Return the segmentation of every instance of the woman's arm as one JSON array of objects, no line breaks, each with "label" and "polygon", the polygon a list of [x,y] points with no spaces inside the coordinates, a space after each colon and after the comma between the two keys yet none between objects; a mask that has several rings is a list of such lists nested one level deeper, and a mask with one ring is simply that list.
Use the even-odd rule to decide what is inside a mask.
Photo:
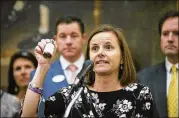
[{"label": "woman's arm", "polygon": [[[37,117],[37,111],[38,105],[40,98],[40,94],[37,93],[29,89],[27,89],[26,94],[24,100],[23,106],[22,109],[22,113],[21,117]],[[36,85],[36,87],[42,88],[43,84],[43,79],[45,76],[48,70],[49,66],[41,66],[43,67],[39,66],[41,67],[38,66],[36,72],[32,81],[30,82],[35,85]]]},{"label": "woman's arm", "polygon": [[140,117],[153,118],[158,117],[158,116],[154,100],[153,99],[150,89],[148,87],[144,86],[141,90],[139,94],[137,103],[136,116],[134,117]]},{"label": "woman's arm", "polygon": [[[37,114],[38,104],[40,100],[40,94],[41,92],[36,90],[41,90],[38,88],[42,88],[43,86],[44,79],[52,61],[52,58],[44,58],[43,55],[43,51],[46,44],[47,43],[51,42],[50,41],[49,39],[42,39],[38,44],[35,49],[35,55],[38,61],[38,65],[34,76],[31,82],[30,83],[25,95],[24,102],[22,106],[22,111],[21,117],[37,117]],[[54,42],[55,44],[55,50],[52,56],[54,56],[54,55],[56,51],[56,46],[57,48],[56,42]]]}]

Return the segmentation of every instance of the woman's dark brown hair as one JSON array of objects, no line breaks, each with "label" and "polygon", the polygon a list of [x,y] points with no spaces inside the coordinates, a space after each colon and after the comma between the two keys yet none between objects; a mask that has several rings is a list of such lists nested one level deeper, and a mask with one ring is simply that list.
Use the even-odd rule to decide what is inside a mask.
[{"label": "woman's dark brown hair", "polygon": [[[121,50],[121,54],[123,61],[122,67],[124,68],[119,70],[119,78],[122,86],[127,86],[127,85],[136,81],[136,72],[132,58],[131,53],[129,49],[128,44],[126,42],[125,35],[124,37],[123,31],[122,29],[114,27],[114,26],[106,24],[104,24],[94,29],[89,36],[87,45],[86,54],[86,60],[90,60],[90,54],[89,56],[90,48],[90,42],[93,37],[97,34],[103,32],[111,32],[115,34],[118,40],[120,49]],[[93,85],[95,80],[95,74],[92,70],[88,75],[86,81],[88,85]],[[121,66],[120,64],[119,66]]]},{"label": "woman's dark brown hair", "polygon": [[[10,62],[8,73],[8,92],[15,95],[17,94],[19,90],[19,85],[18,87],[14,79],[13,72],[13,66],[16,59],[21,58],[27,59],[32,62],[35,68],[36,68],[38,63],[35,57],[31,52],[25,51],[20,51],[16,52],[16,53],[12,55]],[[14,89],[16,88],[17,90]]]}]

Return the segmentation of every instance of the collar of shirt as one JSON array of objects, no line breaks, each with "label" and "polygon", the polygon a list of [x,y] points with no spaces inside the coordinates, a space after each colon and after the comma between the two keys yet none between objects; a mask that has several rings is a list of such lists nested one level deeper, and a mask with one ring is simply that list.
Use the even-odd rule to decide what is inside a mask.
[{"label": "collar of shirt", "polygon": [[[82,67],[84,62],[84,56],[85,55],[81,54],[80,58],[76,61],[73,63],[76,67],[77,65],[78,70],[81,70]],[[61,63],[62,68],[63,70],[67,69],[67,67],[71,64],[73,64],[67,60],[62,56],[60,56],[60,59],[59,59]]]},{"label": "collar of shirt", "polygon": [[[169,72],[171,72],[171,68],[173,64],[170,62],[169,61],[167,57],[166,57],[165,61],[166,63],[165,64],[167,72],[171,73]],[[178,63],[176,64],[175,65],[178,71]]]}]

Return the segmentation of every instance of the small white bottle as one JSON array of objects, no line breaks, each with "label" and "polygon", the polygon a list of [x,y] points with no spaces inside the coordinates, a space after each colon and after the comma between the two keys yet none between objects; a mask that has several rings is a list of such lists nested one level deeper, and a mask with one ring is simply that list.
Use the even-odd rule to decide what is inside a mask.
[{"label": "small white bottle", "polygon": [[50,42],[46,44],[43,52],[43,56],[46,58],[51,58],[53,54],[54,50],[54,40],[52,39],[50,39]]}]

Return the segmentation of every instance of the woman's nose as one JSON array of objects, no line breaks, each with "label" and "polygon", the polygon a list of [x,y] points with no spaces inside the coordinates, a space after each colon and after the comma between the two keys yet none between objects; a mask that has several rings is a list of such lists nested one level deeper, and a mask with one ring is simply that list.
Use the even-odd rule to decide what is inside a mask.
[{"label": "woman's nose", "polygon": [[26,74],[26,72],[27,72],[25,68],[21,68],[21,74]]},{"label": "woman's nose", "polygon": [[105,51],[101,48],[98,53],[98,57],[104,57],[105,55]]}]

